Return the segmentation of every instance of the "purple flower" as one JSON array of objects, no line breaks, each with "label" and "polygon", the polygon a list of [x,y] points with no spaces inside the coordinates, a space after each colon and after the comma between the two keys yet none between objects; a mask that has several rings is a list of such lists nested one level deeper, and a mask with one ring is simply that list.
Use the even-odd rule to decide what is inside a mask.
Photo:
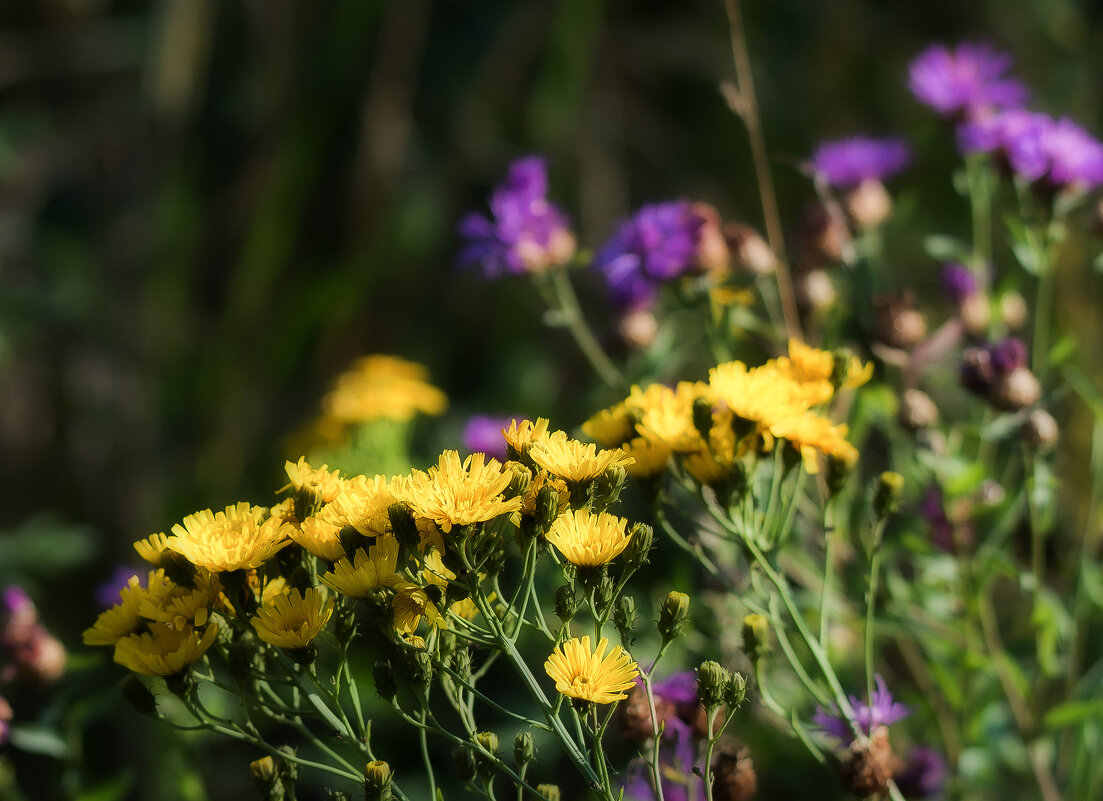
[{"label": "purple flower", "polygon": [[[905,706],[894,701],[880,675],[874,676],[877,687],[869,704],[851,695],[849,699],[854,711],[858,728],[868,736],[877,728],[890,725],[910,714],[910,710]],[[817,711],[812,720],[826,732],[849,744],[854,740],[853,732],[847,719],[837,712],[830,714],[817,706]]]},{"label": "purple flower", "polygon": [[547,200],[547,181],[546,160],[535,155],[512,162],[503,182],[494,190],[489,201],[490,218],[474,211],[459,222],[458,233],[468,241],[459,254],[460,265],[480,264],[486,277],[539,271],[566,263],[574,254],[575,242],[565,215]]},{"label": "purple flower", "polygon": [[910,152],[903,140],[896,138],[880,139],[862,136],[856,136],[851,138],[821,143],[812,156],[811,165],[814,171],[832,186],[845,189],[851,188],[868,179],[881,180],[902,170],[910,161]]},{"label": "purple flower", "polygon": [[954,302],[959,304],[977,292],[976,280],[969,269],[961,263],[952,262],[944,265],[940,275],[942,287]]},{"label": "purple flower", "polygon": [[137,575],[142,586],[146,586],[146,578],[144,572],[127,566],[117,566],[109,579],[96,586],[95,593],[97,603],[101,609],[111,608],[120,602],[120,591],[127,587],[131,578]]},{"label": "purple flower", "polygon": [[678,277],[695,266],[699,234],[706,220],[693,211],[688,201],[676,201],[642,207],[632,218],[622,223],[597,255],[594,266],[603,273],[615,302],[623,308],[632,309],[650,306],[654,301],[661,283]]},{"label": "purple flower", "polygon": [[1010,57],[982,43],[961,43],[954,50],[942,45],[935,45],[922,52],[909,66],[908,87],[920,101],[945,116],[958,115],[969,118],[988,110],[1020,107],[1026,100],[1029,92],[1020,81],[1003,77],[1011,63]]},{"label": "purple flower", "polygon": [[[666,801],[705,801],[704,783],[693,773],[696,757],[696,749],[690,727],[681,720],[675,718],[666,722],[668,726],[659,753],[659,763],[661,768],[663,796]],[[654,801],[657,797],[651,782],[651,769],[643,759],[635,759],[627,768],[624,784],[624,801]]]},{"label": "purple flower", "polygon": [[508,458],[506,444],[503,434],[503,429],[508,428],[512,419],[508,417],[504,418],[481,415],[477,415],[470,418],[463,429],[462,438],[464,448],[470,452],[481,452],[492,458],[504,462]]},{"label": "purple flower", "polygon": [[894,775],[894,780],[903,795],[910,799],[926,799],[940,795],[945,785],[948,773],[945,761],[939,752],[933,749],[920,746],[912,749],[903,768]]},{"label": "purple flower", "polygon": [[0,746],[3,746],[8,740],[10,729],[10,722],[13,717],[13,711],[10,705],[4,697],[0,695]]},{"label": "purple flower", "polygon": [[1010,337],[988,346],[990,362],[998,375],[1007,375],[1015,369],[1026,364],[1028,352],[1025,344],[1020,338]]},{"label": "purple flower", "polygon": [[1019,110],[1008,110],[1000,113],[979,117],[961,126],[958,132],[959,149],[964,153],[987,152],[1000,157],[1012,172],[1029,181],[1042,181],[1056,188],[1077,184],[1089,190],[1103,183],[1103,145],[1074,122],[1065,118],[1055,120],[1046,114]]}]

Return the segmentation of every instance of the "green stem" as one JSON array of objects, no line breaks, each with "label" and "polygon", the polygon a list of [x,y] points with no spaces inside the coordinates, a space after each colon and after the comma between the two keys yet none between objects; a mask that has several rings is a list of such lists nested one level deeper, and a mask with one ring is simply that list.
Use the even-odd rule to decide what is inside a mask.
[{"label": "green stem", "polygon": [[428,747],[427,727],[425,726],[426,714],[423,710],[422,715],[422,727],[419,728],[419,743],[427,778],[429,785],[429,799],[435,799],[437,795],[435,777],[433,766]]},{"label": "green stem", "polygon": [[875,524],[873,532],[873,541],[871,545],[870,568],[864,638],[864,660],[867,688],[867,699],[871,704],[874,694],[873,648],[875,625],[875,612],[881,553],[881,543],[886,522],[882,519]]},{"label": "green stem", "polygon": [[611,388],[625,389],[624,377],[603,349],[584,318],[581,309],[565,268],[558,268],[542,273],[535,274],[538,286],[549,304],[560,316],[562,324],[566,327],[589,362],[601,379]]},{"label": "green stem", "polygon": [[669,646],[669,641],[662,644],[650,668],[641,672],[641,676],[648,701],[650,717],[652,728],[652,757],[650,761],[650,765],[656,797],[656,801],[665,801],[664,796],[660,759],[660,746],[664,727],[660,725],[657,713],[652,686],[652,676],[659,662]]}]

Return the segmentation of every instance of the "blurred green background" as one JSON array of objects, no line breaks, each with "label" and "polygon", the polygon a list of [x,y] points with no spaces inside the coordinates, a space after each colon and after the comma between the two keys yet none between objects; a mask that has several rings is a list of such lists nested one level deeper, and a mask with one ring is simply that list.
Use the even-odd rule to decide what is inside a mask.
[{"label": "blurred green background", "polygon": [[[329,383],[357,354],[394,353],[426,364],[453,404],[445,419],[422,422],[423,454],[458,445],[462,424],[471,413],[542,414],[569,428],[611,397],[594,393],[587,366],[565,333],[536,325],[542,306],[520,279],[488,283],[455,267],[454,220],[483,201],[512,158],[535,151],[550,156],[554,197],[571,213],[582,244],[596,248],[634,205],[679,196],[710,201],[726,216],[762,226],[745,133],[716,88],[733,74],[724,7],[718,0],[676,2],[347,0],[313,3],[272,0],[5,0],[0,6],[0,482],[0,529],[14,530],[43,510],[56,516],[38,525],[79,527],[94,534],[87,556],[53,570],[32,560],[23,576],[48,622],[73,649],[96,612],[92,589],[119,562],[135,562],[130,543],[200,508],[270,500],[290,453],[289,435],[312,416]],[[928,233],[968,234],[968,209],[949,184],[955,158],[952,136],[905,90],[907,63],[930,42],[985,38],[1015,55],[1015,72],[1034,88],[1036,105],[1103,133],[1103,5],[1087,0],[877,2],[758,0],[745,8],[762,112],[785,220],[794,220],[813,192],[797,167],[820,140],[861,132],[907,135],[918,152],[888,249],[901,284],[933,285],[938,269],[918,244]],[[1086,261],[1060,266],[1063,318],[1089,354],[1103,343],[1092,316],[1101,293]],[[158,772],[135,738],[136,715],[123,709],[95,720],[115,740],[96,746],[93,773],[107,779],[132,762]],[[239,798],[248,776],[236,750],[224,766],[205,765],[187,791],[171,780],[134,798]],[[613,329],[598,282],[580,275],[578,289],[600,332]]]}]

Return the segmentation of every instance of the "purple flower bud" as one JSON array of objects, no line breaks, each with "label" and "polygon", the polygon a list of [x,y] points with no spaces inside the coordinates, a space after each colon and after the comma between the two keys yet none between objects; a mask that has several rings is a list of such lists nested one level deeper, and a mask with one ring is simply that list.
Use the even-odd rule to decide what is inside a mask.
[{"label": "purple flower bud", "polygon": [[1005,375],[1017,368],[1025,365],[1027,360],[1027,349],[1023,341],[1015,337],[1011,337],[989,346],[988,350],[991,363],[997,374]]},{"label": "purple flower bud", "polygon": [[492,458],[504,462],[507,458],[506,442],[503,435],[503,429],[508,428],[512,418],[495,417],[482,415],[477,415],[470,418],[463,430],[462,437],[464,448],[469,452],[481,452]]},{"label": "purple flower bud", "polygon": [[[868,736],[876,729],[882,726],[888,726],[910,714],[910,710],[905,706],[895,701],[887,689],[884,679],[879,675],[874,675],[876,688],[869,702],[865,702],[852,695],[849,698],[859,730]],[[825,731],[847,744],[854,740],[854,734],[847,719],[838,712],[829,713],[817,706],[817,713],[813,717],[813,721]]]},{"label": "purple flower bud", "polygon": [[935,45],[922,52],[909,66],[908,86],[916,98],[942,115],[971,117],[989,110],[1020,107],[1029,96],[1026,87],[1019,81],[1003,77],[1011,63],[1010,57],[983,43],[961,43],[954,49],[941,45]]},{"label": "purple flower bud", "polygon": [[912,749],[903,768],[895,774],[894,780],[902,794],[908,799],[927,799],[941,794],[947,779],[948,773],[946,762],[939,752],[933,749],[919,746]]},{"label": "purple flower bud", "polygon": [[941,283],[943,288],[955,304],[959,304],[976,293],[977,289],[976,281],[969,269],[962,264],[955,262],[945,264],[941,272]]},{"label": "purple flower bud", "polygon": [[95,596],[98,606],[102,609],[110,608],[119,603],[121,590],[127,587],[132,577],[137,576],[142,587],[146,586],[147,579],[145,571],[121,565],[116,567],[109,578],[98,585],[95,590]]},{"label": "purple flower bud", "polygon": [[866,180],[882,180],[902,170],[910,162],[910,150],[903,140],[896,138],[879,139],[862,136],[821,143],[811,158],[811,168],[829,184],[838,188],[851,189]]}]

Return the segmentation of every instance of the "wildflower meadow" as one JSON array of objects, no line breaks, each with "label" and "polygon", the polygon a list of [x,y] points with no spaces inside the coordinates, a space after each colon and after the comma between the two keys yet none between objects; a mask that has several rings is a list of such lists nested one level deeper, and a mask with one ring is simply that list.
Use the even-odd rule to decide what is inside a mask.
[{"label": "wildflower meadow", "polygon": [[[0,799],[491,801],[735,801],[797,799],[1103,799],[1103,382],[1095,285],[1103,264],[1103,156],[1098,11],[1074,2],[1026,4],[1045,24],[1003,18],[1000,4],[891,11],[848,0],[832,12],[725,0],[686,8],[600,4],[337,3],[331,10],[167,2],[153,20],[105,3],[0,19],[38,42],[79,42],[55,73],[14,49],[10,77],[0,59],[0,183],[34,215],[0,226],[0,263],[16,264],[0,310],[0,367],[11,387],[0,420],[17,481],[0,546]],[[82,174],[127,176],[97,201],[89,188],[33,196],[34,165],[82,187]],[[51,91],[88,105],[96,134],[51,129]],[[71,143],[97,142],[94,160],[57,147],[32,165],[31,130]],[[149,108],[136,133],[106,112]],[[141,29],[145,56],[126,43]]]}]

